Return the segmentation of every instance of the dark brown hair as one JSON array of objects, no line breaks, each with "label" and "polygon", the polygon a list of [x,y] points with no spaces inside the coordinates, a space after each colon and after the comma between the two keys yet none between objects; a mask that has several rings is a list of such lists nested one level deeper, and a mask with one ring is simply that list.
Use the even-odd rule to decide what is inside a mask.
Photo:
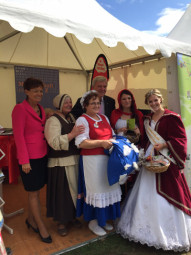
[{"label": "dark brown hair", "polygon": [[83,107],[86,111],[86,107],[89,105],[89,101],[93,98],[94,99],[99,98],[98,95],[98,93],[94,91],[93,91],[87,95],[84,99],[83,106]]},{"label": "dark brown hair", "polygon": [[31,78],[27,78],[24,82],[23,86],[24,90],[29,90],[35,88],[40,87],[44,88],[43,82],[39,79],[34,78],[30,77]]}]

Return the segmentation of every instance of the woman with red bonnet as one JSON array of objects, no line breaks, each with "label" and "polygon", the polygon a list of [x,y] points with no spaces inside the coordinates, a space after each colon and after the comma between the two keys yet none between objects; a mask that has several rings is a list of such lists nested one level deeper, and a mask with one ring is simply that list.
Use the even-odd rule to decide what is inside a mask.
[{"label": "woman with red bonnet", "polygon": [[[118,96],[118,100],[119,108],[112,111],[110,122],[112,127],[117,135],[123,136],[127,137],[130,141],[131,142],[135,144],[139,147],[141,144],[143,140],[144,129],[143,120],[143,115],[137,108],[133,94],[129,91],[129,90],[125,89],[119,92]],[[122,191],[122,201],[125,197],[127,192],[133,185],[135,181],[136,177],[136,172],[129,175],[128,179],[126,184],[121,185]],[[128,122],[132,124],[128,126]]]},{"label": "woman with red bonnet", "polygon": [[[119,108],[114,110],[113,111],[111,117],[111,125],[117,135],[127,136],[127,138],[131,141],[129,142],[133,142],[138,145],[139,145],[143,138],[144,129],[143,122],[143,115],[137,108],[133,94],[129,91],[129,90],[125,89],[119,92],[118,96],[118,100]],[[132,130],[131,131],[128,127],[127,123],[129,119],[135,119],[135,124]],[[134,133],[135,135],[132,134]]]}]

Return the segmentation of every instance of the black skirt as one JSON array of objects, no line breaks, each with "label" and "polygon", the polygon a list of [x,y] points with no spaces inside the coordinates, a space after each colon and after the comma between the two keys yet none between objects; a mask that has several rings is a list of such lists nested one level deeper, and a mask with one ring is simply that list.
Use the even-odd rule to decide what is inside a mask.
[{"label": "black skirt", "polygon": [[66,224],[75,219],[76,215],[76,211],[72,198],[69,188],[69,186],[66,174],[65,167],[61,167],[57,166],[52,168],[48,168],[48,173],[47,194],[47,217],[51,217],[56,221],[62,224]]},{"label": "black skirt", "polygon": [[47,182],[47,156],[45,156],[45,157],[37,159],[30,159],[31,170],[27,175],[26,173],[22,171],[22,167],[23,166],[19,165],[20,173],[24,187],[26,191],[37,191],[41,189]]}]

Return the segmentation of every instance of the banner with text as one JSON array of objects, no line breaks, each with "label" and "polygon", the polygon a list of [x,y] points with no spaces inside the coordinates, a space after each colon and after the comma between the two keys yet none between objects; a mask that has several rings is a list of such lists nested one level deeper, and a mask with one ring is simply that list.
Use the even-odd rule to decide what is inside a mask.
[{"label": "banner with text", "polygon": [[26,79],[30,77],[36,78],[41,80],[44,84],[44,92],[42,100],[40,103],[44,108],[54,108],[52,102],[54,97],[58,94],[59,94],[59,72],[58,70],[50,69],[39,68],[20,66],[15,66],[15,76],[16,96],[16,103],[19,103],[23,101],[26,97],[26,96],[23,89],[23,84]]},{"label": "banner with text", "polygon": [[179,89],[180,105],[181,111],[181,115],[186,131],[188,141],[187,148],[187,158],[186,162],[185,173],[189,188],[191,189],[191,137],[191,56],[184,55],[179,53],[177,53],[177,59],[178,73]]}]

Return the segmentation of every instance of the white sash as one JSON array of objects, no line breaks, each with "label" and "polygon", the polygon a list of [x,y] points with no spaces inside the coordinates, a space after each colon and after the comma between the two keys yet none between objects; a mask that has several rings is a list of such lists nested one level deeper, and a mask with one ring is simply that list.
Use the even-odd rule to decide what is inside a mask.
[{"label": "white sash", "polygon": [[[155,144],[159,144],[166,143],[166,142],[154,129],[153,130],[149,124],[149,120],[147,119],[145,119],[144,122],[145,129],[148,137],[150,141],[153,145],[154,146]],[[167,158],[167,159],[175,164],[176,164],[176,163],[173,157],[169,157],[169,153],[170,155],[168,148],[164,148],[160,150],[160,153]]]}]

